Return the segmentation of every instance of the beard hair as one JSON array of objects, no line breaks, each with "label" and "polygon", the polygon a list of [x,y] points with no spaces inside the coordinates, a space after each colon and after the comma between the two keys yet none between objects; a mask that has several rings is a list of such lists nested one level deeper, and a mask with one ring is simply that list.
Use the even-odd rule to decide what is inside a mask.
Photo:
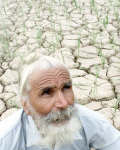
[{"label": "beard hair", "polygon": [[[80,121],[75,115],[76,110],[74,105],[70,106],[67,108],[63,110],[61,110],[54,112],[52,111],[50,112],[46,115],[42,115],[38,114],[32,106],[33,105],[29,104],[30,105],[31,113],[32,118],[37,128],[39,134],[41,138],[38,141],[35,145],[42,146],[44,146],[54,148],[56,145],[60,147],[61,146],[65,144],[67,144],[72,143],[74,139],[75,133],[77,133],[81,127],[81,125]],[[63,124],[61,123],[63,120]],[[65,124],[64,122],[65,120]]]}]

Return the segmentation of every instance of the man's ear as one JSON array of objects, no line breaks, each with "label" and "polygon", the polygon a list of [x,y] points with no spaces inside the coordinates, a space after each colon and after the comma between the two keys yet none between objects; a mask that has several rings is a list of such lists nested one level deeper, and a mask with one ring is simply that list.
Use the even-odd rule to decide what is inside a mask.
[{"label": "man's ear", "polygon": [[21,105],[22,103],[23,108],[27,115],[30,115],[31,114],[30,111],[28,104],[28,100],[21,100]]}]

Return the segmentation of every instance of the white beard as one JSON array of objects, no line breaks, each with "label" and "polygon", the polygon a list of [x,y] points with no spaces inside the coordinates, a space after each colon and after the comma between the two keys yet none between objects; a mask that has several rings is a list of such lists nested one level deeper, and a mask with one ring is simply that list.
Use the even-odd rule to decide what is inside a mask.
[{"label": "white beard", "polygon": [[30,108],[33,113],[32,112],[32,117],[34,121],[39,133],[41,138],[40,139],[38,143],[35,144],[37,145],[44,146],[54,148],[56,146],[60,147],[61,146],[65,144],[68,144],[73,142],[75,134],[80,130],[81,126],[80,120],[73,114],[75,113],[74,111],[72,116],[71,116],[69,120],[68,120],[64,123],[62,124],[58,123],[54,124],[52,123],[48,123],[45,118],[47,117],[43,116],[42,116],[36,112],[32,106],[30,104]]}]

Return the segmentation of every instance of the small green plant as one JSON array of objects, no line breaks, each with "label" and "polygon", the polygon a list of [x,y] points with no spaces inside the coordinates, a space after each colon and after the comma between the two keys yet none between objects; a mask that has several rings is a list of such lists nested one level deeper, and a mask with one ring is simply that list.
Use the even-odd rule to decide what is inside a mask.
[{"label": "small green plant", "polygon": [[72,1],[76,8],[78,8],[78,5],[76,0],[74,0]]},{"label": "small green plant", "polygon": [[98,65],[95,65],[96,75],[95,73],[96,77],[97,79],[99,76],[99,74],[100,70]]},{"label": "small green plant", "polygon": [[90,4],[93,9],[95,6],[95,0],[90,0]]},{"label": "small green plant", "polygon": [[120,19],[119,10],[118,9],[114,9],[114,15],[116,20],[119,25],[120,23]]},{"label": "small green plant", "polygon": [[67,17],[65,18],[70,20],[71,18],[70,13],[68,13],[68,7],[65,2],[63,8],[64,13],[65,14],[63,15]]},{"label": "small green plant", "polygon": [[92,14],[94,10],[95,12],[95,6],[96,8],[95,1],[94,0],[90,0],[90,6],[91,12]]},{"label": "small green plant", "polygon": [[91,89],[90,96],[91,94],[94,98],[97,94],[97,78],[98,80],[100,70],[98,65],[95,65],[95,69],[96,71],[95,75],[96,77],[93,83],[93,85]]},{"label": "small green plant", "polygon": [[120,97],[117,98],[114,108],[115,110],[116,113],[116,111],[120,106]]},{"label": "small green plant", "polygon": [[101,59],[102,68],[104,68],[105,62],[105,58],[102,52],[102,49],[100,49],[102,48],[98,49],[98,55]]},{"label": "small green plant", "polygon": [[55,33],[56,43],[56,45],[58,48],[61,43],[61,35],[60,35],[57,33]]},{"label": "small green plant", "polygon": [[97,79],[96,77],[95,81],[94,81],[89,94],[90,96],[90,97],[94,99],[97,95]]},{"label": "small green plant", "polygon": [[49,54],[51,54],[55,52],[56,50],[56,43],[54,41],[53,43],[51,42],[49,46]]},{"label": "small green plant", "polygon": [[109,39],[110,44],[114,45],[114,37],[111,33],[110,36],[110,41]]},{"label": "small green plant", "polygon": [[80,37],[78,40],[78,45],[77,43],[78,47],[77,45],[78,49],[77,47],[78,51],[78,55],[77,53],[78,57],[80,52],[80,47],[81,43],[80,42]]},{"label": "small green plant", "polygon": [[9,34],[8,36],[6,31],[3,31],[7,34],[5,35],[1,35],[0,38],[0,46],[1,44],[0,51],[0,58],[1,56],[0,60],[3,61],[8,61],[14,58],[14,52],[10,50],[9,45],[10,41],[9,40]]},{"label": "small green plant", "polygon": [[28,6],[31,10],[33,6],[32,1],[28,1]]},{"label": "small green plant", "polygon": [[89,34],[91,35],[89,36],[90,38],[90,45],[95,45],[96,44],[96,40],[98,33],[93,32]]},{"label": "small green plant", "polygon": [[36,39],[37,37],[37,41],[39,45],[40,47],[42,43],[42,32],[39,28],[37,34],[37,35]]},{"label": "small green plant", "polygon": [[103,24],[105,28],[106,28],[109,22],[108,17],[108,15],[104,17],[106,18],[103,19]]}]

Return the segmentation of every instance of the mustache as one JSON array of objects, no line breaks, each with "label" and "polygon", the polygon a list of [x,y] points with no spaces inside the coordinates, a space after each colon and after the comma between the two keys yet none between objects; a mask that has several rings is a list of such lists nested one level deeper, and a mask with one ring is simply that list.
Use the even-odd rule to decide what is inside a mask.
[{"label": "mustache", "polygon": [[58,123],[62,121],[69,120],[74,112],[75,110],[73,105],[70,106],[65,109],[56,111],[57,112],[52,111],[48,113],[48,114],[43,117],[45,122],[49,124],[50,123],[54,122]]}]

